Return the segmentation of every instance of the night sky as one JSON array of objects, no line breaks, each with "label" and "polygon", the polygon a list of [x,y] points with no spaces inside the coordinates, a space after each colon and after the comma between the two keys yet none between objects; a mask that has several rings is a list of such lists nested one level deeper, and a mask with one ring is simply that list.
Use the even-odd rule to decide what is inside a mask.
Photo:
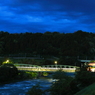
[{"label": "night sky", "polygon": [[22,33],[29,32],[36,33],[38,32],[43,33],[47,31],[54,32],[54,31],[62,33],[72,33],[78,30],[80,30],[88,32],[95,32],[95,0],[0,0],[0,31],[6,31],[10,33]]}]

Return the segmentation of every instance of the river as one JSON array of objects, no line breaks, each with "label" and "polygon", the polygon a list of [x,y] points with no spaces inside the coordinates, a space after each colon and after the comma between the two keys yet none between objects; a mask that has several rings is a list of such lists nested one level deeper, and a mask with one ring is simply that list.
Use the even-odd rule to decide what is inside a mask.
[{"label": "river", "polygon": [[34,79],[32,80],[28,80],[14,83],[8,84],[6,84],[2,86],[0,86],[0,95],[25,95],[25,94],[30,88],[38,83],[39,85],[40,83],[40,87],[41,86],[43,90],[48,89],[52,84],[52,79]]},{"label": "river", "polygon": [[[37,84],[41,84],[40,85],[44,91],[45,90],[48,89],[52,84],[52,79],[48,78],[50,79],[46,79],[40,78],[42,79],[37,79],[27,80],[19,82],[12,83],[3,85],[4,86],[0,86],[0,95],[27,95],[25,93],[33,86]],[[73,75],[71,72],[71,77]],[[69,75],[70,75],[70,73],[66,74]]]}]

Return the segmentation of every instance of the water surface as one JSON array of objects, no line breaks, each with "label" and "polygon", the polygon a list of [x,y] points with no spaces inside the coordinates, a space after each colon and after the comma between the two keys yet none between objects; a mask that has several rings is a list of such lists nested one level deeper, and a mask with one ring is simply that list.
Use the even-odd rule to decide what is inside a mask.
[{"label": "water surface", "polygon": [[27,95],[25,93],[33,86],[37,84],[37,83],[40,84],[40,85],[44,91],[45,90],[48,89],[52,84],[52,79],[32,79],[34,80],[30,80],[18,82],[9,84],[6,84],[2,86],[0,86],[0,95]]},{"label": "water surface", "polygon": [[[35,79],[23,81],[13,83],[2,85],[4,86],[0,86],[0,95],[27,95],[25,93],[33,86],[37,84],[39,84],[42,88],[44,90],[48,89],[49,87],[50,89],[50,85],[51,86],[53,81],[52,80],[51,78],[42,78],[40,79]],[[74,73],[65,73],[69,76],[74,76]]]}]

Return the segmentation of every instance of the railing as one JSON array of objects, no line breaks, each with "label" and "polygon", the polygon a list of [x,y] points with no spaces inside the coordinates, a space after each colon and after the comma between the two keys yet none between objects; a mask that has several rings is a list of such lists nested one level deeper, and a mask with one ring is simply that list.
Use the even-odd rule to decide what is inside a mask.
[{"label": "railing", "polygon": [[20,64],[14,64],[18,69],[19,70],[24,70],[33,71],[46,72],[54,72],[61,69],[62,71],[69,72],[75,72],[76,68],[79,68],[76,66],[62,65],[46,65],[40,66],[34,65]]}]

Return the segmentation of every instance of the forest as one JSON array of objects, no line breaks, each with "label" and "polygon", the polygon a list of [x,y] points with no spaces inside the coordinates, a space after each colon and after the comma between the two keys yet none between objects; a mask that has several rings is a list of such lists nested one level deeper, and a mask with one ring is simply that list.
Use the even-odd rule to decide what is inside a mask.
[{"label": "forest", "polygon": [[[65,65],[80,66],[80,71],[78,71],[76,70],[75,78],[69,77],[63,72],[59,71],[57,72],[53,75],[53,79],[59,78],[59,80],[53,84],[49,90],[48,90],[51,94],[52,95],[75,95],[81,95],[76,92],[82,93],[84,92],[78,92],[80,91],[86,87],[92,85],[93,86],[95,82],[95,73],[93,73],[89,72],[85,66],[83,67],[81,67],[81,63],[78,59],[79,58],[89,58],[91,61],[91,58],[95,58],[95,34],[93,33],[87,32],[80,30],[77,31],[73,33],[64,33],[54,32],[36,33],[27,33],[29,32],[23,33],[10,33],[2,31],[0,31],[0,57],[5,57],[4,60],[7,55],[7,58],[11,56],[14,57],[24,57],[35,57],[33,56],[39,57],[52,56],[52,58],[55,57],[55,59],[59,58],[58,59],[58,65]],[[38,74],[36,73],[30,72],[26,72],[18,71],[18,69],[12,64],[2,64],[3,61],[1,60],[2,58],[0,60],[0,77],[0,84],[2,84],[18,81],[23,79],[24,80],[37,77]],[[22,63],[36,65],[54,65],[54,62],[55,60],[49,60],[44,58],[42,62],[33,59],[29,59],[25,58],[27,59],[21,59],[17,60],[20,61]],[[41,90],[38,85],[32,87],[27,93],[29,95],[36,93],[35,95],[41,91]],[[91,90],[89,95],[93,95],[90,93],[95,93],[94,90]],[[13,62],[11,63],[16,63],[12,60]],[[42,95],[42,93],[38,95]],[[88,89],[91,88],[90,86]],[[34,90],[35,92],[33,93]],[[61,86],[61,90],[60,88]]]},{"label": "forest", "polygon": [[21,55],[26,54],[27,56],[31,56],[35,55],[44,56],[46,55],[58,57],[63,56],[85,56],[94,57],[95,55],[95,34],[93,33],[87,32],[81,31],[83,30],[79,30],[73,33],[66,33],[52,32],[48,32],[50,31],[43,33],[27,33],[29,32],[23,33],[14,33],[14,34],[2,31],[0,31],[0,56],[9,55],[17,55],[15,54]]}]

